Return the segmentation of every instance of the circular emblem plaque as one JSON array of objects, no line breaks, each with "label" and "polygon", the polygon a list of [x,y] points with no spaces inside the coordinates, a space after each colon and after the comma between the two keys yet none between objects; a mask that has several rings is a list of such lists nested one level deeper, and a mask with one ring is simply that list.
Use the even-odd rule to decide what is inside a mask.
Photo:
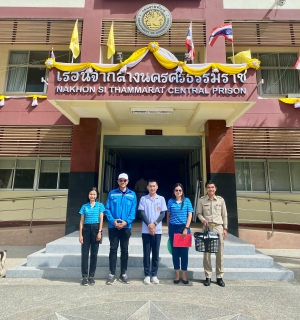
[{"label": "circular emblem plaque", "polygon": [[170,11],[165,7],[159,4],[152,3],[145,6],[141,8],[138,12],[136,16],[136,25],[139,30],[145,35],[149,37],[158,37],[166,33],[170,29],[172,22],[172,17]]}]

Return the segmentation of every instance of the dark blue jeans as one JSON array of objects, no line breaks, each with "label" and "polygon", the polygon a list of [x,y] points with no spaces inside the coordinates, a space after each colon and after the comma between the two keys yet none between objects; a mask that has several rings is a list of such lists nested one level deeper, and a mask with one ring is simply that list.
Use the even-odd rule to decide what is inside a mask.
[{"label": "dark blue jeans", "polygon": [[[161,234],[156,234],[153,236],[149,234],[144,233],[142,234],[143,246],[143,258],[144,272],[145,276],[150,276],[152,277],[157,276],[158,267],[159,261],[159,253],[161,238]],[[152,258],[151,273],[150,270],[150,256],[152,250]]]},{"label": "dark blue jeans", "polygon": [[[81,246],[81,265],[82,277],[94,277],[97,263],[97,258],[99,246],[99,242],[96,239],[99,229],[99,223],[95,224],[84,224],[82,229],[83,243]],[[88,266],[89,250],[90,252],[90,260],[89,273],[88,270]]]},{"label": "dark blue jeans", "polygon": [[[189,248],[184,248],[174,247],[173,245],[174,233],[182,233],[185,227],[185,224],[179,225],[175,225],[169,224],[169,236],[172,247],[172,256],[174,268],[176,270],[182,269],[180,270],[186,271],[188,266],[188,256]],[[191,233],[189,228],[187,233]],[[181,269],[180,266],[180,261],[181,263]]]}]

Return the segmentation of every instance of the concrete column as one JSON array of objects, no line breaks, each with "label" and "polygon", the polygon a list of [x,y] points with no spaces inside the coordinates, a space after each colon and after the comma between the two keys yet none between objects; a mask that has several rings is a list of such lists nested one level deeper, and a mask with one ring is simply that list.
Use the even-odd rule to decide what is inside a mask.
[{"label": "concrete column", "polygon": [[228,213],[228,223],[229,233],[238,236],[238,217],[237,208],[236,189],[235,174],[234,151],[232,127],[228,128],[227,129],[225,120],[208,120],[205,125],[205,137],[206,159],[207,179],[214,181],[217,187],[217,192],[216,194],[221,196],[225,199]]},{"label": "concrete column", "polygon": [[102,10],[101,10],[102,1],[92,0],[86,0],[85,3],[84,24],[82,36],[81,57],[81,62],[89,62],[96,63],[100,62],[100,45],[102,25]]},{"label": "concrete column", "polygon": [[90,187],[98,187],[99,167],[100,148],[101,126],[99,119],[91,118],[82,118],[79,125],[74,126],[73,133],[72,147],[70,172],[67,211],[66,224],[66,235],[78,229],[79,221],[79,212],[80,208],[87,200],[87,192]]},{"label": "concrete column", "polygon": [[210,0],[206,2],[205,14],[206,24],[206,36],[207,40],[206,51],[206,62],[211,62],[226,63],[226,50],[225,41],[224,37],[219,37],[213,46],[211,47],[208,43],[209,38],[211,34],[211,30],[215,27],[219,25],[224,23],[224,17],[223,0]]}]

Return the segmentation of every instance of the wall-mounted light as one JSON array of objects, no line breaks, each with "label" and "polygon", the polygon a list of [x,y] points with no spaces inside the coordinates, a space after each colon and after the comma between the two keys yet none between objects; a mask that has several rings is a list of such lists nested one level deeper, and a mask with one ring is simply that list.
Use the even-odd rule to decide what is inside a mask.
[{"label": "wall-mounted light", "polygon": [[131,113],[134,114],[172,114],[174,110],[172,109],[174,108],[131,108]]},{"label": "wall-mounted light", "polygon": [[43,76],[41,79],[41,82],[46,84],[47,86],[48,84],[48,78],[45,79]]},{"label": "wall-mounted light", "polygon": [[276,0],[275,3],[279,6],[283,6],[286,2],[286,0]]},{"label": "wall-mounted light", "polygon": [[123,56],[122,52],[117,52],[116,55],[117,55],[116,58],[119,62],[122,62],[123,58]]},{"label": "wall-mounted light", "polygon": [[189,53],[186,52],[184,57],[184,61],[186,64],[189,60],[190,61]]}]

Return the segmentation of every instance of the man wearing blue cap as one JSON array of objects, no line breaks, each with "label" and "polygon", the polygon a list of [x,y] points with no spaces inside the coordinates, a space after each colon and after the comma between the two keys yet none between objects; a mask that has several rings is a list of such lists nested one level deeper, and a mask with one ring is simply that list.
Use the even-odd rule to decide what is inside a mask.
[{"label": "man wearing blue cap", "polygon": [[118,176],[118,182],[119,188],[110,191],[106,202],[105,213],[108,220],[108,232],[110,244],[109,262],[110,268],[110,273],[106,282],[109,285],[113,284],[115,280],[115,276],[117,260],[117,253],[119,244],[120,242],[121,254],[121,271],[119,281],[127,285],[130,281],[126,273],[128,260],[128,251],[129,239],[131,235],[132,222],[134,221],[135,217],[137,201],[136,194],[127,188],[127,186],[129,181],[127,173],[123,173]]}]

